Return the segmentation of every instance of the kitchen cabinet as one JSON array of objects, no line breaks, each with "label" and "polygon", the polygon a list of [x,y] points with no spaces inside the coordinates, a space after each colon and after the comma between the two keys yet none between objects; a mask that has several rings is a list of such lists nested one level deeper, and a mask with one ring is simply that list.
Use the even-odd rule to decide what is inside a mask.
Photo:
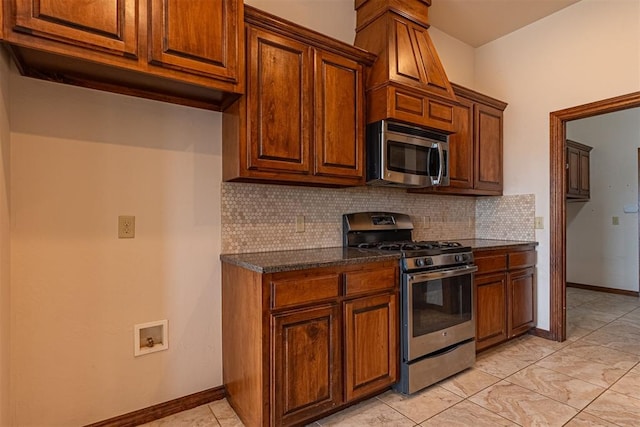
[{"label": "kitchen cabinet", "polygon": [[476,325],[476,352],[526,333],[535,326],[535,275],[536,253],[533,244],[523,244],[506,248],[492,249],[474,249],[474,262],[479,268],[474,278]]},{"label": "kitchen cabinet", "polygon": [[228,400],[246,426],[303,424],[389,388],[398,378],[399,345],[398,274],[398,260],[383,261],[282,272],[261,273],[224,261],[222,269],[223,374]]},{"label": "kitchen cabinet", "polygon": [[245,5],[247,68],[247,93],[226,110],[223,115],[223,180],[228,181],[265,182],[328,186],[364,185],[364,70],[376,57],[362,50],[327,37]]},{"label": "kitchen cabinet", "polygon": [[457,97],[458,101],[453,110],[453,133],[449,138],[449,169],[450,185],[445,187],[437,187],[411,190],[409,192],[450,194],[480,196],[495,195],[502,195],[503,187],[503,112],[507,105],[506,103],[452,83],[453,89]]},{"label": "kitchen cabinet", "polygon": [[244,91],[244,73],[240,65],[244,55],[244,36],[242,30],[243,2],[238,0],[151,0],[147,1],[127,0],[98,0],[89,2],[78,0],[16,0],[3,2],[4,12],[3,35],[11,50],[21,73],[28,76],[198,107],[219,110],[228,105]]},{"label": "kitchen cabinet", "polygon": [[356,35],[354,44],[378,55],[378,58],[367,78],[367,124],[386,119],[391,119],[421,127],[436,129],[448,133],[452,131],[453,106],[456,99],[444,69],[429,34],[428,11],[431,1],[419,0],[356,0]]},{"label": "kitchen cabinet", "polygon": [[566,155],[567,163],[566,167],[567,173],[567,184],[566,197],[567,201],[588,201],[590,198],[590,153],[592,147],[570,140],[566,140]]}]

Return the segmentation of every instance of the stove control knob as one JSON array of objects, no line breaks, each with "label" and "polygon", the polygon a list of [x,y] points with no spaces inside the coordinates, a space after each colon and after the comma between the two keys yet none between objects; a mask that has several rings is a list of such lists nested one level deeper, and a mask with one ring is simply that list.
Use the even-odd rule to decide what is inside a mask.
[{"label": "stove control knob", "polygon": [[466,260],[466,256],[464,255],[456,255],[455,257],[455,261],[458,262],[462,262]]},{"label": "stove control knob", "polygon": [[432,258],[425,258],[425,265],[433,265],[433,261]]},{"label": "stove control knob", "polygon": [[415,261],[415,265],[419,267],[421,267],[425,265],[425,260],[420,258],[417,258]]}]

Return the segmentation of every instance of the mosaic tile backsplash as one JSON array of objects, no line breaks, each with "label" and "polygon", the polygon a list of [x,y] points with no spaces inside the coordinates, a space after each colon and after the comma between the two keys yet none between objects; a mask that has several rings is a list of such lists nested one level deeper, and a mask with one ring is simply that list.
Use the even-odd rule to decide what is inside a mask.
[{"label": "mosaic tile backsplash", "polygon": [[475,237],[479,239],[520,240],[524,240],[531,241],[535,240],[535,231],[534,227],[535,213],[535,195],[530,194],[528,195],[513,195],[498,197],[486,197],[478,198],[476,202],[475,231]]},{"label": "mosaic tile backsplash", "polygon": [[[411,216],[414,226],[414,239],[419,240],[465,239],[478,237],[477,228],[478,207],[499,214],[509,210],[509,221],[495,221],[498,227],[502,224],[514,228],[501,233],[493,227],[483,238],[534,240],[534,210],[533,195],[478,199],[467,197],[409,194],[402,189],[371,187],[361,187],[338,189],[238,183],[222,183],[222,253],[240,253],[342,246],[342,214],[365,211],[382,211],[406,213]],[[296,221],[297,217],[304,217],[304,231],[296,232]],[[491,222],[484,215],[482,221]],[[531,229],[528,234],[524,231],[527,227]]]}]

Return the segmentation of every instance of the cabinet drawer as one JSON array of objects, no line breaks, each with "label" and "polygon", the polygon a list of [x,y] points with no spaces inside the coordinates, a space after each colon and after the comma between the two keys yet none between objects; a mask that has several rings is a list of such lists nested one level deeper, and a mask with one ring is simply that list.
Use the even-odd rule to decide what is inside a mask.
[{"label": "cabinet drawer", "polygon": [[536,263],[536,253],[535,249],[530,251],[517,252],[509,253],[508,257],[508,261],[509,269],[512,270],[515,268],[518,268],[534,266]]},{"label": "cabinet drawer", "polygon": [[333,298],[337,298],[339,294],[340,275],[336,273],[310,277],[302,277],[293,279],[279,280],[275,280],[271,282],[271,307],[273,309],[303,304]]},{"label": "cabinet drawer", "polygon": [[500,255],[496,255],[476,257],[474,258],[474,262],[478,267],[477,274],[493,272],[501,271],[505,271],[507,268],[507,254],[502,254]]},{"label": "cabinet drawer", "polygon": [[397,267],[393,266],[389,266],[391,267],[349,272],[344,273],[345,279],[345,295],[352,295],[372,291],[388,289],[391,289],[395,287],[398,279],[396,275]]}]

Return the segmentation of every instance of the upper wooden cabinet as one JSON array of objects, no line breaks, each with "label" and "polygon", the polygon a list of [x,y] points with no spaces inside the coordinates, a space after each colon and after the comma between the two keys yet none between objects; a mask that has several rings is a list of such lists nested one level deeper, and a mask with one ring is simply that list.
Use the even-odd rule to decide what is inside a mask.
[{"label": "upper wooden cabinet", "polygon": [[567,163],[566,167],[567,173],[567,184],[566,197],[567,201],[588,201],[590,198],[590,153],[592,147],[570,140],[566,140],[566,155]]},{"label": "upper wooden cabinet", "polygon": [[224,111],[223,118],[223,180],[228,181],[278,182],[307,185],[350,186],[364,184],[364,68],[376,58],[371,54],[245,5],[247,68],[247,93]]},{"label": "upper wooden cabinet", "polygon": [[433,187],[421,189],[413,189],[409,192],[453,194],[478,196],[489,195],[502,195],[503,187],[503,112],[507,105],[506,103],[452,83],[453,88],[458,100],[453,111],[454,133],[449,136],[449,167],[450,185],[446,187]]},{"label": "upper wooden cabinet", "polygon": [[227,106],[244,91],[244,73],[239,61],[245,56],[242,28],[243,2],[238,0],[98,0],[89,2],[82,0],[16,0],[3,2],[3,34],[23,75],[203,108],[219,110]]},{"label": "upper wooden cabinet", "polygon": [[[45,39],[58,41],[65,44],[97,50],[121,56],[137,57],[138,51],[138,44],[136,0],[102,0],[91,2],[79,0],[15,0],[15,24],[12,31],[28,34]],[[11,34],[7,38],[11,41]]]}]

